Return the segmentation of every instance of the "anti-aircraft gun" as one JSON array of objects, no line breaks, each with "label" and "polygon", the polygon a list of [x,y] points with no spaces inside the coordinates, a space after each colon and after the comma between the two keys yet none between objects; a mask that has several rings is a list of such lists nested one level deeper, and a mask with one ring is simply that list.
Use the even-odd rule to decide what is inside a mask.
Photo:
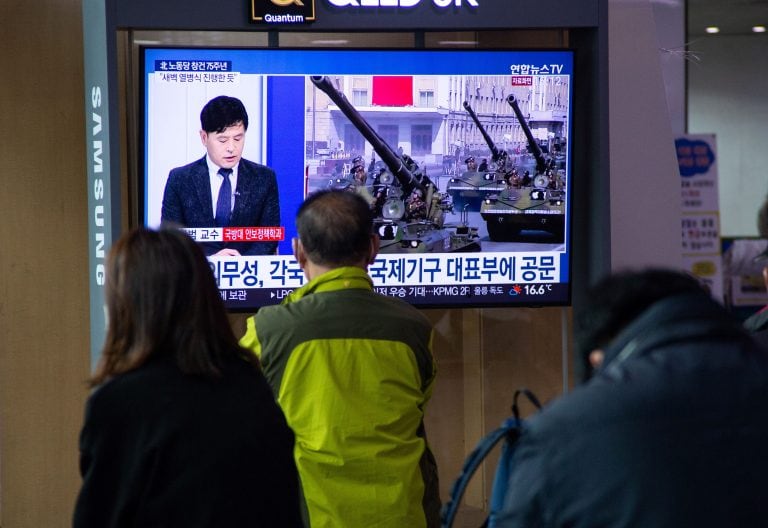
[{"label": "anti-aircraft gun", "polygon": [[451,196],[455,208],[468,210],[476,212],[480,210],[483,200],[491,195],[500,193],[505,189],[506,181],[516,173],[511,165],[506,151],[498,149],[469,103],[464,100],[463,105],[482,135],[491,152],[491,163],[486,170],[466,170],[459,176],[451,178],[446,186],[446,191]]},{"label": "anti-aircraft gun", "polygon": [[[512,108],[519,122],[528,142],[529,149],[533,155],[536,162],[535,175],[533,179],[534,187],[541,188],[550,188],[554,189],[560,187],[554,181],[554,160],[545,155],[539,144],[534,137],[520,109],[515,96],[511,93],[507,98],[507,102]],[[541,178],[546,176],[546,181]]]},{"label": "anti-aircraft gun", "polygon": [[505,189],[497,194],[492,194],[484,199],[480,209],[481,215],[486,222],[490,239],[497,241],[516,240],[522,230],[538,230],[550,232],[558,241],[563,242],[565,221],[565,182],[555,169],[554,161],[545,154],[535,139],[519,107],[515,96],[511,94],[507,98],[507,102],[512,108],[528,141],[529,148],[536,161],[535,173],[531,181],[532,186],[521,185],[519,189],[512,185],[507,185]]},{"label": "anti-aircraft gun", "polygon": [[364,196],[369,202],[375,217],[374,224],[381,240],[380,253],[402,253],[473,251],[480,251],[477,229],[468,227],[465,223],[455,226],[445,225],[445,214],[453,209],[449,195],[439,192],[435,185],[411,157],[396,153],[375,131],[340,91],[334,86],[329,78],[324,76],[313,76],[309,79],[319,89],[324,92],[358,130],[373,148],[382,160],[369,167],[366,184],[352,181],[345,187]]},{"label": "anti-aircraft gun", "polygon": [[491,171],[503,174],[507,172],[508,154],[507,152],[499,149],[497,147],[474,111],[468,101],[464,101],[463,106],[470,116],[478,128],[490,150],[492,159]]}]

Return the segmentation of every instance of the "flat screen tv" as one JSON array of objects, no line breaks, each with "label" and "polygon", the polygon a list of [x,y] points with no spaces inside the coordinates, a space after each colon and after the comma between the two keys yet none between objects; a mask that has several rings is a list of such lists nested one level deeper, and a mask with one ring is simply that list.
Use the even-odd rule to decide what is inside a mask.
[{"label": "flat screen tv", "polygon": [[468,307],[565,305],[570,303],[570,220],[572,216],[571,118],[573,83],[573,53],[569,50],[406,50],[392,49],[142,48],[143,169],[140,201],[145,225],[160,226],[164,191],[171,169],[202,159],[206,152],[200,137],[200,111],[207,101],[221,94],[240,98],[250,118],[242,157],[271,167],[276,173],[280,211],[279,225],[190,225],[183,228],[200,243],[233,240],[278,244],[273,255],[209,256],[225,304],[232,311],[248,311],[279,302],[305,280],[291,253],[295,211],[308,193],[328,187],[361,193],[371,203],[383,249],[369,270],[378,291],[422,307]]}]

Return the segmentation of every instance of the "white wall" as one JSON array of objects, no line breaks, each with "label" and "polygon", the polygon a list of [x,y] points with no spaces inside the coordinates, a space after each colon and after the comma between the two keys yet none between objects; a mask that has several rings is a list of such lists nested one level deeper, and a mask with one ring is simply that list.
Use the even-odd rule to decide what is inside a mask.
[{"label": "white wall", "polygon": [[714,133],[717,140],[721,234],[728,237],[757,236],[756,214],[768,191],[768,35],[725,36],[716,35],[699,38],[688,45],[693,56],[688,63],[688,127],[690,133]]},{"label": "white wall", "polygon": [[660,62],[664,81],[667,104],[672,131],[676,137],[686,132],[685,105],[686,92],[685,65],[685,44],[686,38],[685,15],[685,0],[652,0],[653,15],[657,30],[657,39],[660,55]]},{"label": "white wall", "polygon": [[629,267],[662,266],[678,268],[682,266],[681,249],[680,180],[660,55],[657,26],[650,0],[609,0],[609,87],[611,247],[611,268],[615,270]]}]

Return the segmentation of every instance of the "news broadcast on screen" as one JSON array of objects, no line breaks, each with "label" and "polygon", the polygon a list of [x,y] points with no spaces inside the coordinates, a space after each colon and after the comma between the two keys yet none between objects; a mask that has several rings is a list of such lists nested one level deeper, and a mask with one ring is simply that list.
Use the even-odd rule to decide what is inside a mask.
[{"label": "news broadcast on screen", "polygon": [[[280,219],[273,225],[191,225],[179,227],[201,244],[247,243],[269,254],[208,255],[227,308],[244,312],[277,303],[305,282],[303,274],[292,255],[291,240],[297,235],[292,219],[307,194],[325,188],[360,193],[371,206],[382,249],[369,269],[376,291],[424,307],[469,307],[561,305],[570,304],[572,169],[570,161],[573,54],[570,50],[468,50],[197,48],[143,48],[143,180],[140,188],[143,223],[153,228],[161,225],[164,195],[172,169],[200,160],[207,154],[201,139],[200,111],[210,100],[221,95],[235,97],[244,104],[249,120],[241,158],[273,169],[276,181]],[[234,190],[235,209],[241,192]]]}]

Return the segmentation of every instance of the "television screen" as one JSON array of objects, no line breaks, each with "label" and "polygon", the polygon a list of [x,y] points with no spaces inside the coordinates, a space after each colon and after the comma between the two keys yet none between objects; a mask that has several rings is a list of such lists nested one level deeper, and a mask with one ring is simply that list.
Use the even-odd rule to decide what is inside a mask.
[{"label": "television screen", "polygon": [[[538,305],[562,305],[570,303],[571,117],[573,56],[570,50],[549,50],[235,49],[143,47],[143,158],[142,213],[145,224],[153,228],[170,218],[206,248],[224,300],[230,310],[247,311],[278,302],[305,282],[291,251],[295,211],[308,193],[329,187],[359,193],[371,204],[382,251],[368,270],[378,291],[422,307]],[[275,177],[262,179],[253,189],[244,188],[247,169],[240,169],[234,189],[230,224],[214,220],[219,183],[215,183],[215,160],[206,160],[206,137],[201,132],[201,108],[220,94],[241,99],[248,116],[247,132],[239,138],[243,159],[271,168]],[[267,207],[269,192],[277,196],[271,215],[237,216],[245,207]],[[193,188],[189,167],[202,167],[203,183]],[[196,209],[182,217],[168,213],[184,207]],[[237,253],[213,251],[224,246],[238,247]],[[260,198],[257,206],[244,203],[255,195]]]}]

